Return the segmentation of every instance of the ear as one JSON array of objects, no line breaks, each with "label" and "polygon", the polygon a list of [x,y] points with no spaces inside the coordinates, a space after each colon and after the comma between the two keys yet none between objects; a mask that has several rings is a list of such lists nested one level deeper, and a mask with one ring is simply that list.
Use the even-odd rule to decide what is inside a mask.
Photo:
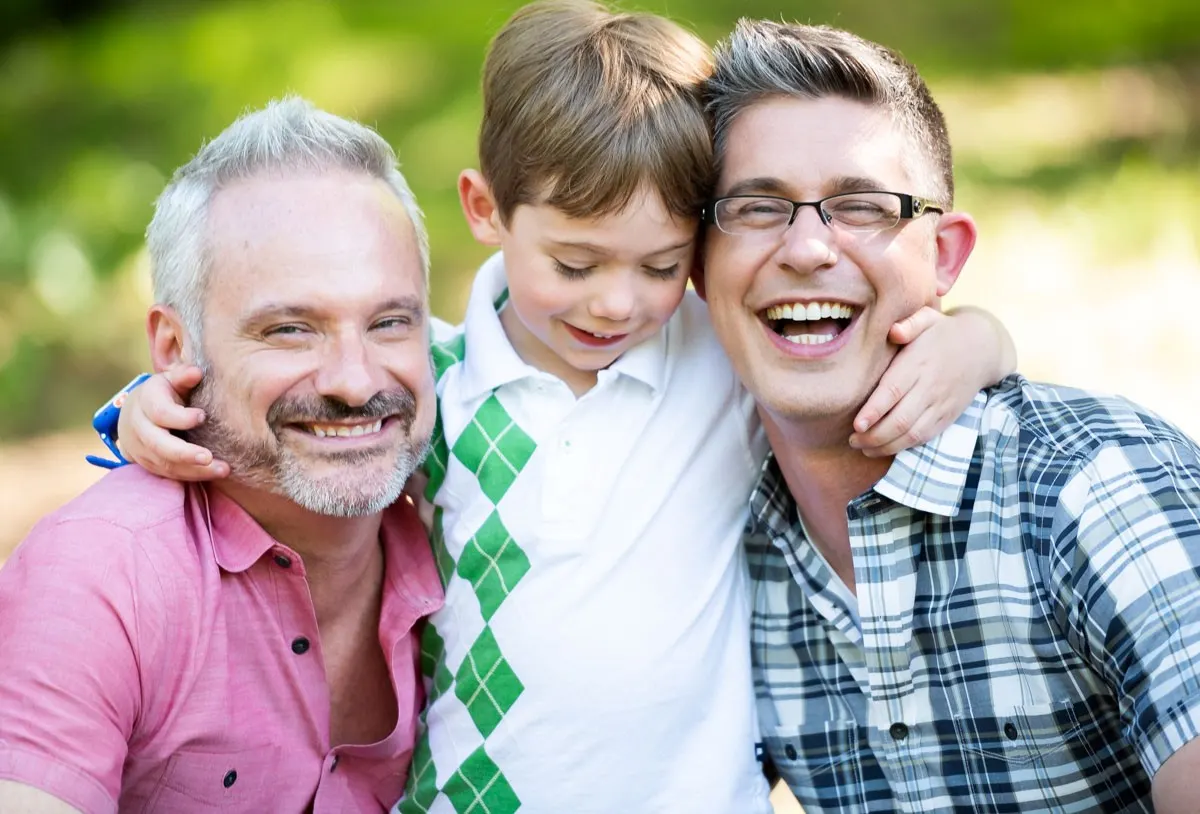
[{"label": "ear", "polygon": [[977,227],[971,216],[960,212],[951,212],[941,215],[938,219],[936,238],[936,261],[937,295],[941,297],[948,293],[955,283],[975,245],[977,234]]},{"label": "ear", "polygon": [[500,214],[488,184],[480,172],[472,169],[468,169],[459,174],[458,185],[460,203],[469,228],[476,240],[486,245],[500,245]]},{"label": "ear", "polygon": [[157,304],[151,307],[147,317],[147,330],[152,366],[155,372],[160,372],[182,364],[192,364],[197,356],[191,351],[189,338],[179,315],[172,307]]}]

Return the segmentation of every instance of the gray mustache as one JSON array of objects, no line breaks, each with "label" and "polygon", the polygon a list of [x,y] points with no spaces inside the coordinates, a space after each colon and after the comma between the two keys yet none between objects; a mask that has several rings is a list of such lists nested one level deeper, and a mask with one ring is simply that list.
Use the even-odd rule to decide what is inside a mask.
[{"label": "gray mustache", "polygon": [[267,421],[270,426],[278,427],[283,424],[384,418],[395,416],[401,419],[407,427],[414,421],[417,408],[414,395],[409,390],[403,388],[377,393],[363,405],[352,406],[338,399],[330,397],[285,397],[278,400],[268,410]]}]

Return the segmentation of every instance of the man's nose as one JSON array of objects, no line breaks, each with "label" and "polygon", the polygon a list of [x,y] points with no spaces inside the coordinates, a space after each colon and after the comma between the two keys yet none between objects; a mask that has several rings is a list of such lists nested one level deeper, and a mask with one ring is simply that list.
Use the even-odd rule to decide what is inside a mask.
[{"label": "man's nose", "polygon": [[805,273],[831,268],[837,261],[836,236],[833,230],[823,219],[817,206],[805,206],[799,208],[792,223],[783,232],[776,253],[776,258],[780,265]]},{"label": "man's nose", "polygon": [[321,366],[316,375],[316,389],[320,395],[337,398],[351,407],[360,407],[379,392],[388,389],[389,378],[386,370],[377,360],[371,346],[359,334],[345,334],[331,340],[324,351]]}]

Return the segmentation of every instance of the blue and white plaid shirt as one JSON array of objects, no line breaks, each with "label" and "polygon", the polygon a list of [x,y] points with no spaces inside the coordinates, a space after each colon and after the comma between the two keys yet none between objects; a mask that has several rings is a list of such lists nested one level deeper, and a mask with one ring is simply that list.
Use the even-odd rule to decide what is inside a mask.
[{"label": "blue and white plaid shirt", "polygon": [[1200,732],[1200,448],[1175,427],[1125,401],[1011,378],[980,395],[955,424],[927,445],[898,454],[884,479],[847,506],[858,605],[856,622],[851,596],[804,534],[793,500],[774,460],[768,459],[752,500],[747,542],[754,585],[752,643],[760,721],[768,752],[807,812],[1061,812],[1150,811],[1150,779],[1166,759]]}]

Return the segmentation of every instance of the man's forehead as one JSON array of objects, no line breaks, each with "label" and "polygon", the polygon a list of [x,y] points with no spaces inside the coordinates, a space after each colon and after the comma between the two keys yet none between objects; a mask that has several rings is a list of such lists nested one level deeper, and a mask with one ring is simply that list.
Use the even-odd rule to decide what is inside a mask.
[{"label": "man's forehead", "polygon": [[359,173],[335,172],[253,177],[221,191],[212,203],[207,236],[210,265],[209,295],[244,313],[269,302],[344,304],[371,310],[371,304],[408,296],[424,297],[424,275],[416,233],[404,207],[385,183]]},{"label": "man's forehead", "polygon": [[837,97],[814,99],[776,97],[753,104],[741,112],[731,125],[721,163],[720,192],[727,195],[733,186],[744,187],[754,179],[773,179],[776,186],[790,187],[792,193],[831,194],[864,185],[889,187],[908,182],[904,164],[905,139],[887,110]]}]

